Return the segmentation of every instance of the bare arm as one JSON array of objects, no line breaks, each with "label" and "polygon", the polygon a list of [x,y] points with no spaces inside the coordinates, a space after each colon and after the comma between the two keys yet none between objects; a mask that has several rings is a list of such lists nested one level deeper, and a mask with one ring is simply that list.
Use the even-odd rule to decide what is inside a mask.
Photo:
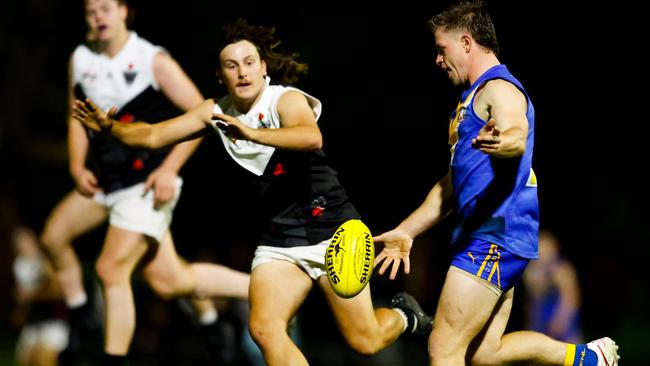
[{"label": "bare arm", "polygon": [[[185,112],[189,110],[202,102],[203,98],[198,89],[174,59],[167,54],[161,52],[156,55],[153,62],[153,70],[154,76],[164,94],[180,109]],[[176,191],[176,180],[181,168],[200,145],[202,138],[184,142],[176,145],[166,157],[159,167],[150,173],[145,183],[145,191],[153,187],[154,195],[154,207],[157,208],[173,199]]]},{"label": "bare arm", "polygon": [[310,151],[320,149],[322,145],[322,136],[317,124],[314,114],[303,94],[295,91],[288,91],[281,96],[278,102],[277,108],[281,123],[280,129],[249,128],[233,117],[221,114],[215,114],[215,118],[226,121],[228,125],[223,128],[227,135],[236,139],[247,140],[260,144],[271,146],[282,149]]},{"label": "bare arm", "polygon": [[433,226],[443,219],[451,212],[450,201],[453,194],[453,186],[451,180],[451,175],[449,171],[441,180],[436,183],[427,196],[423,203],[395,229],[403,231],[413,237],[415,237]]},{"label": "bare arm", "polygon": [[448,172],[440,181],[435,184],[422,204],[401,223],[394,229],[375,237],[374,241],[380,243],[384,243],[385,247],[375,259],[375,265],[384,262],[378,272],[381,276],[388,268],[392,264],[390,279],[395,279],[401,262],[404,261],[404,272],[408,274],[410,271],[410,263],[409,254],[415,237],[439,222],[451,212],[450,204],[453,193],[453,186],[451,180],[451,174]]},{"label": "bare arm", "polygon": [[100,132],[108,132],[126,145],[151,149],[156,149],[175,144],[180,142],[197,138],[209,131],[205,128],[210,125],[210,120],[215,102],[209,99],[182,115],[175,118],[154,124],[144,122],[126,123],[118,122],[112,118],[117,112],[116,108],[111,108],[107,113],[101,110],[88,98],[86,101],[75,100],[72,116],[92,130]]},{"label": "bare arm", "polygon": [[527,106],[527,100],[523,93],[515,86],[509,82],[500,79],[489,81],[484,88],[476,98],[475,103],[477,112],[480,117],[488,122],[472,141],[472,146],[490,155],[500,158],[511,158],[521,156],[525,151],[528,132],[528,121],[526,116]]},{"label": "bare arm", "polygon": [[[154,76],[160,86],[163,93],[180,109],[185,112],[198,105],[203,101],[203,97],[195,85],[174,59],[165,53],[158,53],[154,59],[153,68]],[[163,169],[177,174],[181,168],[197,148],[202,139],[197,139],[179,144],[175,147],[163,162],[159,170]]]},{"label": "bare arm", "polygon": [[67,142],[69,161],[69,171],[75,183],[76,189],[85,196],[91,196],[100,191],[101,189],[98,185],[97,179],[93,173],[86,168],[86,159],[88,151],[89,143],[88,137],[85,130],[81,124],[72,117],[72,107],[74,99],[74,86],[72,64],[72,57],[69,62],[68,105],[68,112],[67,117],[68,123]]}]

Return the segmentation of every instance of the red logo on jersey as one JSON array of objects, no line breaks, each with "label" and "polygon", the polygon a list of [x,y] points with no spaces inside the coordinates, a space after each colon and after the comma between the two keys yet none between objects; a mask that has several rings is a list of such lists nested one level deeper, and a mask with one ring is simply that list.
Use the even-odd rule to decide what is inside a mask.
[{"label": "red logo on jersey", "polygon": [[274,176],[278,176],[286,174],[286,171],[281,163],[277,163],[274,169],[273,174]]},{"label": "red logo on jersey", "polygon": [[138,158],[133,161],[132,168],[137,171],[144,169],[144,164],[142,160]]},{"label": "red logo on jersey", "polygon": [[135,116],[129,113],[126,113],[121,116],[120,115],[119,121],[122,122],[127,123],[131,123],[135,121]]}]

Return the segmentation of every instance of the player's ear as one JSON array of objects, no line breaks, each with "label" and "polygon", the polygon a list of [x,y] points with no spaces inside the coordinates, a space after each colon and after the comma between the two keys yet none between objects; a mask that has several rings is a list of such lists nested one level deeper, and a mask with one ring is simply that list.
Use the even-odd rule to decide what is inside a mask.
[{"label": "player's ear", "polygon": [[472,45],[472,38],[467,34],[463,34],[461,37],[461,44],[467,54],[471,49]]},{"label": "player's ear", "polygon": [[267,74],[267,65],[264,59],[262,59],[261,62],[261,66],[263,78],[266,78]]}]

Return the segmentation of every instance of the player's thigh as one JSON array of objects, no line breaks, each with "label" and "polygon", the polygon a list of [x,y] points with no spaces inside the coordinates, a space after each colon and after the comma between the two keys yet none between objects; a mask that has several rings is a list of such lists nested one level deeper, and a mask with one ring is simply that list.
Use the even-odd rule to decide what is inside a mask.
[{"label": "player's thigh", "polygon": [[123,272],[126,271],[129,276],[133,269],[147,251],[149,247],[149,242],[142,233],[132,231],[111,225],[110,224],[108,229],[102,250],[97,262],[97,270],[101,277],[106,278],[101,275],[109,275],[115,271]]},{"label": "player's thigh", "polygon": [[156,243],[151,238],[151,258],[147,258],[147,262],[144,263],[143,272],[145,279],[149,282],[156,282],[171,283],[192,281],[193,277],[186,261],[179,256],[175,248],[171,233],[168,231],[160,242]]},{"label": "player's thigh", "polygon": [[380,329],[378,322],[375,316],[371,295],[370,286],[366,286],[357,296],[347,299],[340,297],[335,293],[326,276],[321,276],[318,281],[320,287],[331,309],[338,326],[344,336],[349,336],[359,334],[372,334]]},{"label": "player's thigh", "polygon": [[473,341],[468,352],[468,359],[476,360],[479,359],[483,360],[495,358],[500,347],[501,343],[511,312],[514,295],[514,287],[501,296],[491,317],[485,327]]},{"label": "player's thigh", "polygon": [[65,196],[57,205],[50,214],[47,220],[43,234],[43,240],[48,244],[52,241],[61,241],[58,239],[70,240],[83,234],[97,227],[102,223],[107,220],[108,216],[106,208],[91,198],[82,195],[74,190]]},{"label": "player's thigh", "polygon": [[286,324],[292,318],[307,296],[313,285],[312,279],[296,265],[290,262],[282,260],[272,260],[259,265],[252,270],[249,291],[249,298],[251,309],[251,325],[257,322],[281,321]]},{"label": "player's thigh", "polygon": [[448,346],[457,347],[466,347],[487,324],[500,297],[476,277],[461,270],[454,270],[450,269],[447,274],[437,308],[434,320],[434,326],[431,339],[432,343],[444,341]]}]

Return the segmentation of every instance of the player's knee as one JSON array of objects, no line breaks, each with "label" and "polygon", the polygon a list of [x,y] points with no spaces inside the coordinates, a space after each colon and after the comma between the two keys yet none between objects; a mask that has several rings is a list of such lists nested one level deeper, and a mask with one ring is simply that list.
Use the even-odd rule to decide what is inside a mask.
[{"label": "player's knee", "polygon": [[459,352],[465,352],[462,348],[458,346],[457,342],[453,341],[449,338],[445,339],[445,337],[440,335],[433,332],[429,339],[428,346],[428,350],[430,359],[439,360],[443,360],[447,359],[451,356]]},{"label": "player's knee", "polygon": [[251,336],[260,349],[263,351],[273,346],[273,342],[284,336],[288,337],[286,324],[283,326],[281,321],[263,320],[252,316],[249,320],[249,329]]},{"label": "player's knee", "polygon": [[97,275],[101,281],[104,287],[109,287],[113,285],[117,285],[125,283],[128,283],[130,277],[130,273],[122,266],[115,260],[103,257],[100,257],[95,264],[95,268]]},{"label": "player's knee", "polygon": [[481,345],[473,355],[471,355],[471,364],[479,366],[494,366],[502,364],[498,357],[498,349],[485,345]]},{"label": "player's knee", "polygon": [[66,241],[64,237],[63,233],[58,232],[48,227],[46,227],[39,239],[42,246],[45,252],[49,256],[55,256],[59,253],[62,252],[65,247]]},{"label": "player's knee", "polygon": [[382,341],[380,334],[374,331],[370,328],[365,329],[356,329],[353,331],[343,331],[343,334],[349,346],[357,353],[364,356],[373,356],[383,348]]},{"label": "player's knee", "polygon": [[190,293],[193,286],[187,281],[184,282],[173,279],[167,280],[163,278],[153,277],[146,277],[147,282],[152,290],[160,297],[165,300],[169,300],[177,297],[184,296]]}]

